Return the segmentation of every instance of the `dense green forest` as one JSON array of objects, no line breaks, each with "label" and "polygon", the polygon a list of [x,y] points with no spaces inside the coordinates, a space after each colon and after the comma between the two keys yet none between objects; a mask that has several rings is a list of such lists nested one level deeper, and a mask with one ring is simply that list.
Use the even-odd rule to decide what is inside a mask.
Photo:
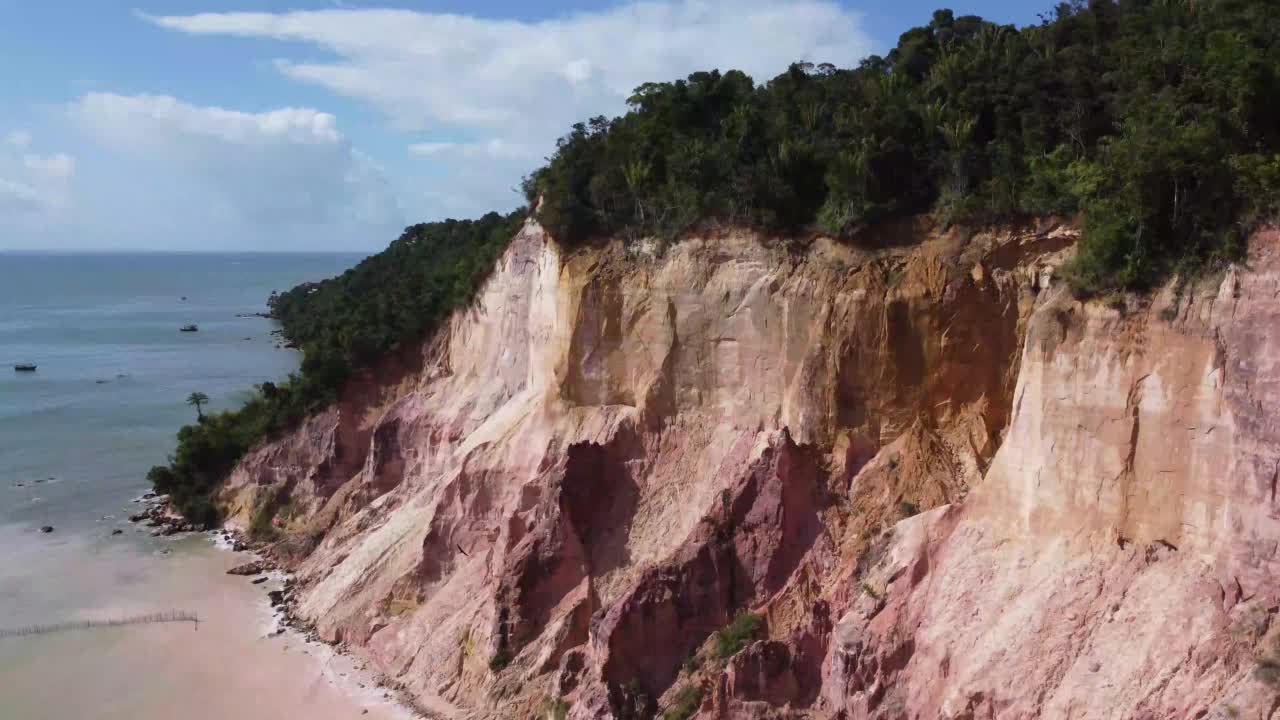
[{"label": "dense green forest", "polygon": [[317,283],[307,283],[269,299],[270,306],[286,337],[304,353],[300,371],[281,384],[263,383],[239,410],[208,414],[198,423],[181,428],[176,451],[167,466],[153,467],[148,476],[159,493],[168,493],[175,506],[192,520],[212,525],[220,520],[211,495],[244,455],[260,440],[296,426],[305,416],[336,400],[338,388],[353,372],[389,350],[432,331],[455,309],[470,300],[523,220],[523,210],[504,216],[492,212],[476,221],[448,221],[411,226],[385,250],[337,277]]},{"label": "dense green forest", "polygon": [[573,127],[548,163],[524,183],[530,201],[543,198],[538,217],[555,236],[572,244],[597,236],[677,235],[707,221],[749,225],[781,233],[815,230],[850,238],[886,216],[932,212],[941,222],[974,225],[1032,216],[1085,214],[1083,240],[1070,277],[1082,291],[1148,287],[1171,271],[1192,270],[1239,256],[1249,224],[1273,212],[1280,187],[1280,74],[1280,7],[1260,0],[1097,0],[1061,4],[1038,24],[1021,30],[939,10],[928,25],[908,30],[886,57],[870,56],[853,69],[799,63],[761,86],[739,71],[695,73],[682,82],[644,84],[629,98],[631,112],[612,120],[599,117]]},{"label": "dense green forest", "polygon": [[[761,86],[739,71],[701,71],[679,81],[637,87],[624,116],[576,124],[541,169],[526,178],[523,188],[541,223],[567,248],[602,237],[677,236],[707,224],[724,222],[794,236],[823,232],[857,243],[863,230],[888,217],[931,212],[943,224],[977,225],[1051,215],[1083,217],[1082,241],[1066,275],[1078,291],[1143,290],[1173,273],[1194,273],[1240,258],[1248,232],[1280,208],[1280,103],[1280,14],[1273,3],[1257,0],[1097,0],[1057,5],[1035,26],[1019,29],[940,9],[926,25],[906,31],[888,55],[868,57],[852,70],[800,62]],[[399,344],[420,338],[472,295],[525,216],[516,214],[414,226],[382,253],[333,280],[300,286],[271,300],[286,337],[303,349],[302,370],[281,385],[263,384],[244,407],[183,428],[170,466],[153,468],[150,478],[193,518],[217,521],[210,494],[249,447],[330,402],[349,373]]]}]

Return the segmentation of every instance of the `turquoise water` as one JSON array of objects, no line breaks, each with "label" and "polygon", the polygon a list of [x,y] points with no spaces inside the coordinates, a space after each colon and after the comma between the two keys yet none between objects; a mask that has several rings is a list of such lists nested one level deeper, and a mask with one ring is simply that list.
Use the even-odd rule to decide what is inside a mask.
[{"label": "turquoise water", "polygon": [[[176,429],[195,418],[184,399],[196,390],[209,395],[213,411],[236,406],[254,383],[282,379],[298,365],[296,352],[274,348],[271,320],[235,317],[239,313],[263,312],[270,292],[341,273],[362,257],[354,254],[0,254],[0,525],[15,523],[84,530],[125,509],[129,499],[146,489],[145,472],[172,452]],[[15,373],[13,363],[38,363],[36,373]],[[179,333],[180,325],[198,324],[198,333]]]}]

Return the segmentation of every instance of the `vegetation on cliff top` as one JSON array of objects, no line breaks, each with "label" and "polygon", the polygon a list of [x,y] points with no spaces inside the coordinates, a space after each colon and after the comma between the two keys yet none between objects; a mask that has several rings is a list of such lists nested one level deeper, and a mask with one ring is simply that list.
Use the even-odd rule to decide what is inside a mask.
[{"label": "vegetation on cliff top", "polygon": [[[779,233],[820,231],[857,241],[860,231],[887,217],[932,212],[945,223],[982,224],[1039,216],[1084,214],[1082,240],[1067,277],[1085,292],[1148,288],[1172,272],[1195,271],[1240,257],[1248,230],[1280,208],[1280,107],[1270,102],[1280,91],[1280,13],[1263,0],[1093,0],[1060,4],[1037,25],[1020,30],[940,9],[928,25],[906,31],[888,55],[868,57],[853,69],[799,63],[761,86],[739,71],[695,73],[683,81],[642,84],[629,99],[630,112],[612,120],[600,117],[575,125],[543,167],[527,177],[523,187],[543,226],[569,248],[599,236],[676,236],[708,221],[744,225]],[[149,473],[153,483],[193,520],[217,521],[210,494],[251,447],[331,402],[351,372],[401,344],[419,339],[470,298],[523,219],[517,214],[412,226],[386,250],[335,279],[300,286],[271,300],[285,336],[303,350],[302,369],[284,384],[263,383],[241,410],[212,414],[180,431],[171,463]]]},{"label": "vegetation on cliff top", "polygon": [[855,69],[801,63],[759,87],[742,72],[699,72],[680,82],[644,84],[630,97],[630,113],[611,120],[601,117],[574,126],[547,164],[524,183],[530,199],[541,197],[539,220],[558,238],[574,245],[595,236],[677,235],[709,219],[785,233],[814,229],[848,238],[887,216],[932,212],[945,223],[983,224],[1084,210],[1083,239],[1070,276],[1079,290],[1145,289],[1172,271],[1191,270],[1239,257],[1250,223],[1275,211],[1280,183],[1280,107],[1271,102],[1280,88],[1280,16],[1273,3],[1256,0],[1096,0],[1059,4],[1039,25],[1018,29],[938,10],[928,25],[907,31],[888,55],[868,57]]},{"label": "vegetation on cliff top", "polygon": [[337,277],[317,283],[306,283],[270,299],[271,310],[280,323],[285,337],[300,348],[303,355],[300,371],[281,384],[263,383],[239,410],[206,414],[195,424],[180,429],[177,448],[168,465],[154,467],[147,476],[159,492],[168,493],[176,507],[192,520],[214,525],[220,518],[211,496],[243,455],[261,440],[296,426],[305,416],[336,400],[339,387],[353,372],[386,352],[434,330],[452,311],[470,300],[523,221],[523,210],[504,216],[493,212],[475,221],[448,221],[411,226],[385,250]]}]

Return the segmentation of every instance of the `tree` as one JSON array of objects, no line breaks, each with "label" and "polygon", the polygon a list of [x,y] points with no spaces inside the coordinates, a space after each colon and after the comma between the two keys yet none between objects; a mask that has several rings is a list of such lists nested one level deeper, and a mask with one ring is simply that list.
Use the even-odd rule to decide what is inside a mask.
[{"label": "tree", "polygon": [[187,399],[187,404],[196,408],[198,419],[201,423],[204,419],[202,411],[202,406],[208,403],[209,399],[207,395],[201,392],[192,392]]},{"label": "tree", "polygon": [[727,223],[795,237],[822,230],[852,241],[865,226],[886,217],[931,213],[944,223],[974,226],[1084,211],[1080,260],[1065,277],[1081,292],[1148,288],[1174,273],[1199,272],[1242,257],[1246,231],[1276,214],[1274,158],[1280,155],[1280,113],[1271,99],[1280,93],[1280,15],[1264,0],[1143,0],[1074,0],[1057,4],[1037,25],[1022,29],[938,10],[927,25],[908,29],[886,56],[869,56],[853,69],[799,62],[759,86],[739,70],[696,72],[681,81],[644,83],[629,99],[629,111],[619,118],[576,124],[526,186],[527,195],[541,199],[536,219],[569,250],[595,237],[673,237],[704,224]]},{"label": "tree", "polygon": [[[1241,258],[1249,230],[1280,215],[1280,75],[1280,16],[1266,0],[1073,0],[1057,3],[1036,26],[1020,29],[939,10],[927,25],[907,30],[884,56],[871,55],[852,68],[798,62],[760,85],[739,70],[696,72],[681,81],[644,83],[629,97],[627,114],[574,124],[548,160],[521,183],[538,222],[567,252],[592,239],[670,237],[723,222],[803,239],[817,230],[857,243],[861,229],[885,218],[928,213],[947,223],[972,226],[1083,213],[1082,240],[1062,276],[1081,292],[1148,289],[1174,273],[1202,272]],[[153,473],[157,488],[167,488],[182,512],[217,517],[210,498],[239,458],[261,440],[291,428],[336,398],[343,383],[379,358],[434,331],[472,297],[527,216],[526,211],[411,226],[387,248],[336,278],[274,294],[268,303],[284,334],[304,354],[300,370],[285,383],[264,383],[240,410],[202,416],[206,396],[191,395],[201,422],[183,428],[171,464]]]},{"label": "tree", "polygon": [[338,277],[300,285],[284,293],[273,293],[268,304],[286,340],[302,349],[303,358],[299,370],[283,382],[262,382],[241,408],[202,416],[209,397],[193,392],[186,401],[197,410],[199,422],[181,428],[169,465],[154,467],[148,476],[158,491],[169,495],[173,506],[193,521],[213,526],[220,518],[213,496],[239,460],[258,443],[296,427],[304,418],[338,399],[338,390],[350,376],[388,352],[413,342],[436,329],[454,309],[470,303],[497,260],[525,221],[523,209],[505,216],[492,212],[475,221],[450,220],[411,226],[385,250],[370,257]]}]

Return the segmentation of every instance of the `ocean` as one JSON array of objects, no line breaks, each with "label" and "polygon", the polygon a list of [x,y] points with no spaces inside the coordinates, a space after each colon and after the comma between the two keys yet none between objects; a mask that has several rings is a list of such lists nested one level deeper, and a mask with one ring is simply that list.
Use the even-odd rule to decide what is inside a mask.
[{"label": "ocean", "polygon": [[[281,576],[256,585],[224,572],[249,558],[215,546],[210,533],[157,538],[126,520],[141,507],[134,500],[149,488],[145,473],[174,450],[176,430],[196,417],[184,400],[194,391],[207,394],[213,411],[235,407],[257,382],[282,380],[298,366],[298,353],[276,347],[272,320],[244,316],[263,311],[270,292],[341,273],[362,258],[354,254],[72,254],[0,253],[0,718],[132,720],[308,717],[323,720],[363,716],[375,720],[407,717],[354,662],[289,631],[281,634],[265,592],[280,587]],[[12,631],[34,625],[61,625],[175,612],[198,616],[200,621],[98,628],[19,636]],[[35,373],[14,372],[16,363],[36,363]],[[178,332],[186,324],[198,324],[198,333]]]},{"label": "ocean", "polygon": [[[72,529],[91,528],[147,487],[145,472],[172,452],[178,427],[194,420],[194,409],[184,402],[193,391],[207,394],[215,411],[236,406],[255,383],[285,378],[298,364],[297,352],[274,347],[271,320],[236,315],[264,312],[269,293],[339,274],[360,260],[359,254],[46,254],[0,253],[0,525],[14,523]],[[36,373],[15,373],[16,363],[37,363]],[[178,332],[186,324],[198,324],[198,333]]]}]

